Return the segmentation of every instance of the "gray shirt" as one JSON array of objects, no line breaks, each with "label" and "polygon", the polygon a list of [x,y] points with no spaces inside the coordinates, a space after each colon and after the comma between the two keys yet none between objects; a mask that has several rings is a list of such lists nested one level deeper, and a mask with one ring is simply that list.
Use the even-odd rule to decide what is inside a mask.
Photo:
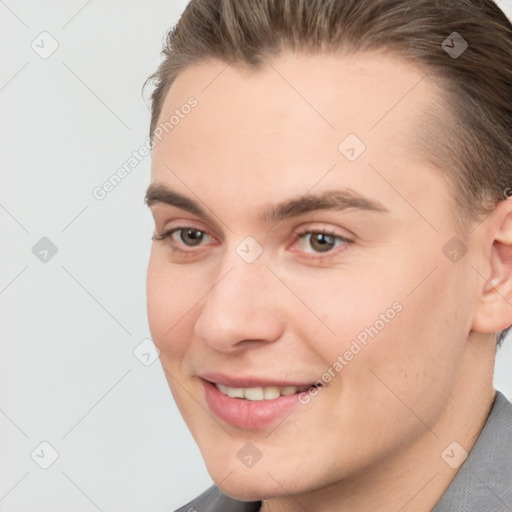
[{"label": "gray shirt", "polygon": [[[494,403],[486,423],[475,445],[454,479],[435,507],[432,512],[512,512],[512,404],[498,391]],[[213,486],[197,498],[174,512],[259,512],[261,501],[253,502],[239,501],[225,495],[215,486]]]}]

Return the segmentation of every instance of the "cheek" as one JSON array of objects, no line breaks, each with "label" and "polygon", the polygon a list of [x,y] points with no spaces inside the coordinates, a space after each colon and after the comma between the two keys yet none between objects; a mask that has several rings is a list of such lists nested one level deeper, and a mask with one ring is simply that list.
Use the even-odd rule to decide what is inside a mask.
[{"label": "cheek", "polygon": [[369,341],[388,329],[388,325],[401,315],[399,311],[403,309],[399,301],[401,294],[395,289],[393,280],[383,280],[377,281],[378,277],[369,271],[359,273],[359,276],[354,276],[350,269],[335,269],[321,273],[313,272],[298,279],[290,279],[290,285],[301,302],[295,300],[295,321],[305,329],[303,340],[311,344],[311,348],[316,351],[324,351],[331,359],[349,349],[353,340],[357,339],[362,348]]},{"label": "cheek", "polygon": [[149,326],[153,341],[159,349],[163,359],[181,357],[186,350],[190,339],[191,321],[194,314],[194,308],[199,302],[205,292],[199,278],[195,275],[191,277],[189,272],[181,267],[167,262],[158,249],[153,249],[150,258],[147,275],[147,310]]},{"label": "cheek", "polygon": [[[455,370],[460,364],[471,316],[470,305],[461,303],[461,287],[464,279],[462,274],[455,274],[452,267],[441,265],[421,286],[411,293],[434,266],[427,266],[427,270],[409,265],[404,260],[399,272],[381,267],[379,272],[370,270],[350,279],[340,278],[340,271],[315,278],[314,282],[307,279],[295,282],[295,292],[309,308],[310,312],[305,311],[295,320],[303,327],[302,338],[311,351],[321,355],[326,368],[320,369],[329,381],[340,387],[343,401],[366,395],[378,407],[389,407],[392,400],[400,409],[401,403],[393,394],[431,406],[442,395],[446,396],[455,379]],[[433,412],[437,407],[429,407]]]},{"label": "cheek", "polygon": [[[460,288],[459,278],[450,273],[451,269],[438,268],[439,273],[423,283],[418,293],[410,293],[412,286],[403,286],[407,291],[388,293],[358,314],[358,320],[366,323],[354,338],[354,330],[346,339],[353,339],[361,349],[343,369],[339,382],[341,386],[340,400],[352,412],[352,421],[356,423],[360,420],[358,428],[371,430],[377,428],[390,433],[397,429],[396,418],[402,418],[401,428],[412,431],[418,423],[416,415],[432,425],[440,415],[456,386],[457,372],[461,365],[469,323],[470,313],[468,306],[455,299]],[[361,415],[357,412],[361,401],[367,404],[367,411]],[[386,305],[395,304],[395,314],[386,313]],[[364,343],[359,342],[363,333]],[[383,312],[382,322],[378,322]]]}]

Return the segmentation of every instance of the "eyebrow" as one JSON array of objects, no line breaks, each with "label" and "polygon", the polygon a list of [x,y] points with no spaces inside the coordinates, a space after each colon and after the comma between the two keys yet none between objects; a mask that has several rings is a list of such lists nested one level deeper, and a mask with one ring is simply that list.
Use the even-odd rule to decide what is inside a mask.
[{"label": "eyebrow", "polygon": [[[365,211],[390,212],[381,202],[363,196],[350,189],[340,189],[327,191],[317,194],[308,194],[295,198],[291,198],[264,211],[260,218],[263,222],[270,223],[277,222],[295,217],[318,210],[330,210],[341,211],[349,209],[355,209]],[[144,203],[149,207],[159,203],[170,205],[202,217],[209,217],[197,202],[172,190],[161,184],[154,183],[149,186],[146,192]]]}]

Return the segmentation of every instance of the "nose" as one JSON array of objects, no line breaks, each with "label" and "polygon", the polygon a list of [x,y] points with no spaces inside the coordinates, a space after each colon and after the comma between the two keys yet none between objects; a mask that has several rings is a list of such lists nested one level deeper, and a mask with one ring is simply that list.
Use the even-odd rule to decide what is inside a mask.
[{"label": "nose", "polygon": [[278,290],[279,283],[265,265],[248,264],[242,261],[232,265],[215,284],[205,298],[202,309],[195,324],[195,334],[214,350],[225,352],[236,352],[242,349],[274,342],[281,337],[284,327],[284,316],[280,313],[281,309],[278,302],[282,290]]}]

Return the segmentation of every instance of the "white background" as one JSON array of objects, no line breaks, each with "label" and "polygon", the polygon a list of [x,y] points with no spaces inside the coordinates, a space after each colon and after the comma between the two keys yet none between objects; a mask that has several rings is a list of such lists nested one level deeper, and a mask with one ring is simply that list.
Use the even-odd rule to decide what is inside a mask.
[{"label": "white background", "polygon": [[[142,199],[150,177],[150,157],[145,158],[102,202],[92,197],[93,188],[102,184],[146,141],[150,113],[141,93],[141,85],[158,64],[163,35],[177,20],[187,2],[183,0],[120,1],[0,1],[0,54],[1,155],[0,218],[2,237],[0,288],[1,325],[0,390],[0,512],[172,511],[211,485],[198,450],[175,407],[158,360],[146,368],[132,352],[149,334],[146,315],[145,278],[152,231],[152,220]],[[498,353],[496,387],[512,397],[512,340]],[[46,30],[60,46],[48,59],[41,58],[30,46]],[[36,258],[31,249],[43,236],[49,238],[59,251],[45,263]],[[45,440],[60,455],[48,469],[42,469],[30,456],[44,464],[52,450],[39,444]],[[512,0],[502,0],[500,6],[512,14]]]}]

